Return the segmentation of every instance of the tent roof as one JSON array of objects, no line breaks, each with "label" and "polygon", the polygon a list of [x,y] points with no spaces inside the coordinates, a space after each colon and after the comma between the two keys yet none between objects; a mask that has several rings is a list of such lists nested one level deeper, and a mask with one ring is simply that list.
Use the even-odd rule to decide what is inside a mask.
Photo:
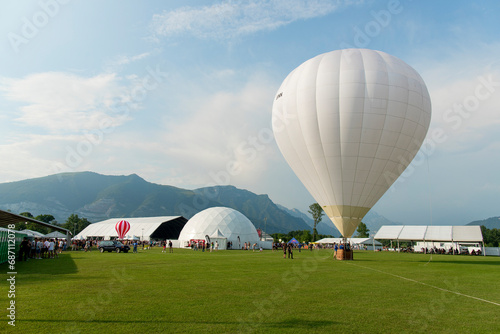
[{"label": "tent roof", "polygon": [[404,227],[401,231],[398,238],[400,240],[425,240],[425,236],[427,228],[427,226],[404,226]]},{"label": "tent roof", "polygon": [[212,233],[213,234],[208,237],[212,238],[226,238],[222,232],[221,233],[220,229],[218,229]]},{"label": "tent roof", "polygon": [[299,243],[296,238],[292,238],[288,243]]},{"label": "tent roof", "polygon": [[160,217],[126,218],[113,218],[103,221],[91,224],[74,237],[77,239],[85,239],[88,237],[102,237],[106,238],[113,237],[118,237],[115,227],[116,223],[122,220],[127,220],[130,224],[130,228],[126,235],[133,236],[143,237],[147,240],[152,238],[163,239],[177,239],[180,232],[187,221],[183,216],[160,216]]},{"label": "tent roof", "polygon": [[[28,235],[32,235],[36,237],[45,237],[45,235],[44,234],[37,231],[33,231],[28,229],[26,229],[19,232],[24,233]],[[65,234],[64,237],[66,237]]]},{"label": "tent roof", "polygon": [[11,212],[0,210],[0,227],[6,227],[10,224],[15,224],[21,222],[32,222],[43,226],[48,227],[54,230],[60,231],[69,235],[71,235],[70,231],[62,227],[50,224],[31,218],[26,217],[11,213]]},{"label": "tent roof", "polygon": [[45,235],[45,237],[50,238],[64,238],[67,236],[57,231],[55,231]]},{"label": "tent roof", "polygon": [[251,221],[240,212],[231,208],[223,207],[212,207],[199,212],[190,219],[184,227],[178,238],[181,244],[193,239],[204,240],[207,235],[210,236],[219,229],[226,239],[238,246],[244,242],[253,243],[261,242],[255,227]]},{"label": "tent roof", "polygon": [[453,229],[453,240],[458,241],[466,242],[470,242],[483,241],[483,238],[480,226],[454,226]]},{"label": "tent roof", "polygon": [[428,226],[406,225],[383,225],[375,235],[375,239],[403,240],[412,241],[433,241],[478,242],[482,242],[483,239],[480,226],[471,225],[465,226]]}]

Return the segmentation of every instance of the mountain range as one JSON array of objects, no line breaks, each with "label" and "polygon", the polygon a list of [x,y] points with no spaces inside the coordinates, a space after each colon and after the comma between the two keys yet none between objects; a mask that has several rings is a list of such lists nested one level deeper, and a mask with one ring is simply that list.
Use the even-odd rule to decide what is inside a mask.
[{"label": "mountain range", "polygon": [[301,218],[290,214],[273,203],[267,195],[260,195],[232,186],[216,186],[190,190],[147,182],[136,174],[125,176],[116,176],[102,175],[91,172],[79,172],[57,174],[44,177],[0,184],[0,208],[14,213],[29,212],[35,216],[41,214],[52,214],[58,222],[62,223],[72,214],[77,214],[94,223],[111,218],[130,217],[172,216],[181,215],[188,219],[197,213],[209,207],[222,206],[229,207],[239,211],[252,221],[257,228],[262,228],[268,233],[286,233],[292,230],[301,230],[310,229],[309,224]]},{"label": "mountain range", "polygon": [[[134,174],[126,176],[117,176],[103,175],[92,172],[60,173],[38,178],[0,184],[0,209],[8,210],[14,213],[30,212],[35,216],[41,214],[52,214],[59,223],[63,223],[71,214],[77,214],[94,223],[111,218],[132,217],[175,216],[180,215],[189,219],[197,213],[209,207],[222,206],[229,207],[239,211],[252,221],[254,225],[268,233],[287,233],[293,230],[312,230],[313,222],[311,216],[296,209],[290,209],[275,203],[266,195],[260,195],[232,186],[216,186],[189,190],[166,185],[161,185],[149,182]],[[363,220],[372,234],[383,225],[392,225],[403,224],[391,221],[371,210]],[[328,218],[325,215],[317,227],[318,233],[337,237],[341,235]],[[483,221],[473,222],[469,224],[485,225],[489,228],[499,228],[500,216]]]},{"label": "mountain range", "polygon": [[500,217],[489,217],[491,218],[486,218],[488,219],[474,221],[466,225],[484,225],[486,228],[491,229],[500,229]]}]

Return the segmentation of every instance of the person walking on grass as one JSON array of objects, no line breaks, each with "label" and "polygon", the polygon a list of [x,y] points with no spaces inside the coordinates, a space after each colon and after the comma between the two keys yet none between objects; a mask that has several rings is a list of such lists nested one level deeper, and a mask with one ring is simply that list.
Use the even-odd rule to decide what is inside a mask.
[{"label": "person walking on grass", "polygon": [[293,245],[294,244],[290,243],[288,245],[288,258],[294,259],[293,258]]},{"label": "person walking on grass", "polygon": [[58,258],[59,256],[59,243],[57,239],[57,237],[54,241],[54,247],[53,256],[54,258]]}]

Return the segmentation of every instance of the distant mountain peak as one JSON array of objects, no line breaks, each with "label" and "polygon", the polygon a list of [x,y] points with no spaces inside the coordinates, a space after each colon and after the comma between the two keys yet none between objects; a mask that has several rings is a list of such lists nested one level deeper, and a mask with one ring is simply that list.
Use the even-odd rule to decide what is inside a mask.
[{"label": "distant mountain peak", "polygon": [[239,189],[232,185],[208,187],[194,190],[190,190],[148,182],[136,174],[124,175],[103,175],[89,171],[56,174],[34,179],[0,184],[0,208],[18,213],[29,212],[34,215],[43,214],[52,214],[58,222],[63,222],[72,214],[77,214],[93,222],[119,217],[183,216],[188,219],[197,213],[207,208],[217,206],[230,207],[244,214],[257,228],[261,228],[270,233],[278,232],[285,233],[291,230],[301,230],[310,228],[304,221],[281,210],[269,199],[268,195],[258,195],[244,189]]},{"label": "distant mountain peak", "polygon": [[492,217],[482,220],[473,221],[473,222],[466,224],[469,225],[477,225],[481,226],[482,225],[489,229],[500,229],[500,217],[498,216],[494,217]]}]

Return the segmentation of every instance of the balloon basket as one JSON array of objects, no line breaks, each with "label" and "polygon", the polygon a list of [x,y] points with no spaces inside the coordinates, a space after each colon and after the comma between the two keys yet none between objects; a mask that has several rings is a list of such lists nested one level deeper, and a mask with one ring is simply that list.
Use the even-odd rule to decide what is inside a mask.
[{"label": "balloon basket", "polygon": [[351,250],[338,249],[334,257],[335,257],[336,260],[353,260],[353,251]]}]

